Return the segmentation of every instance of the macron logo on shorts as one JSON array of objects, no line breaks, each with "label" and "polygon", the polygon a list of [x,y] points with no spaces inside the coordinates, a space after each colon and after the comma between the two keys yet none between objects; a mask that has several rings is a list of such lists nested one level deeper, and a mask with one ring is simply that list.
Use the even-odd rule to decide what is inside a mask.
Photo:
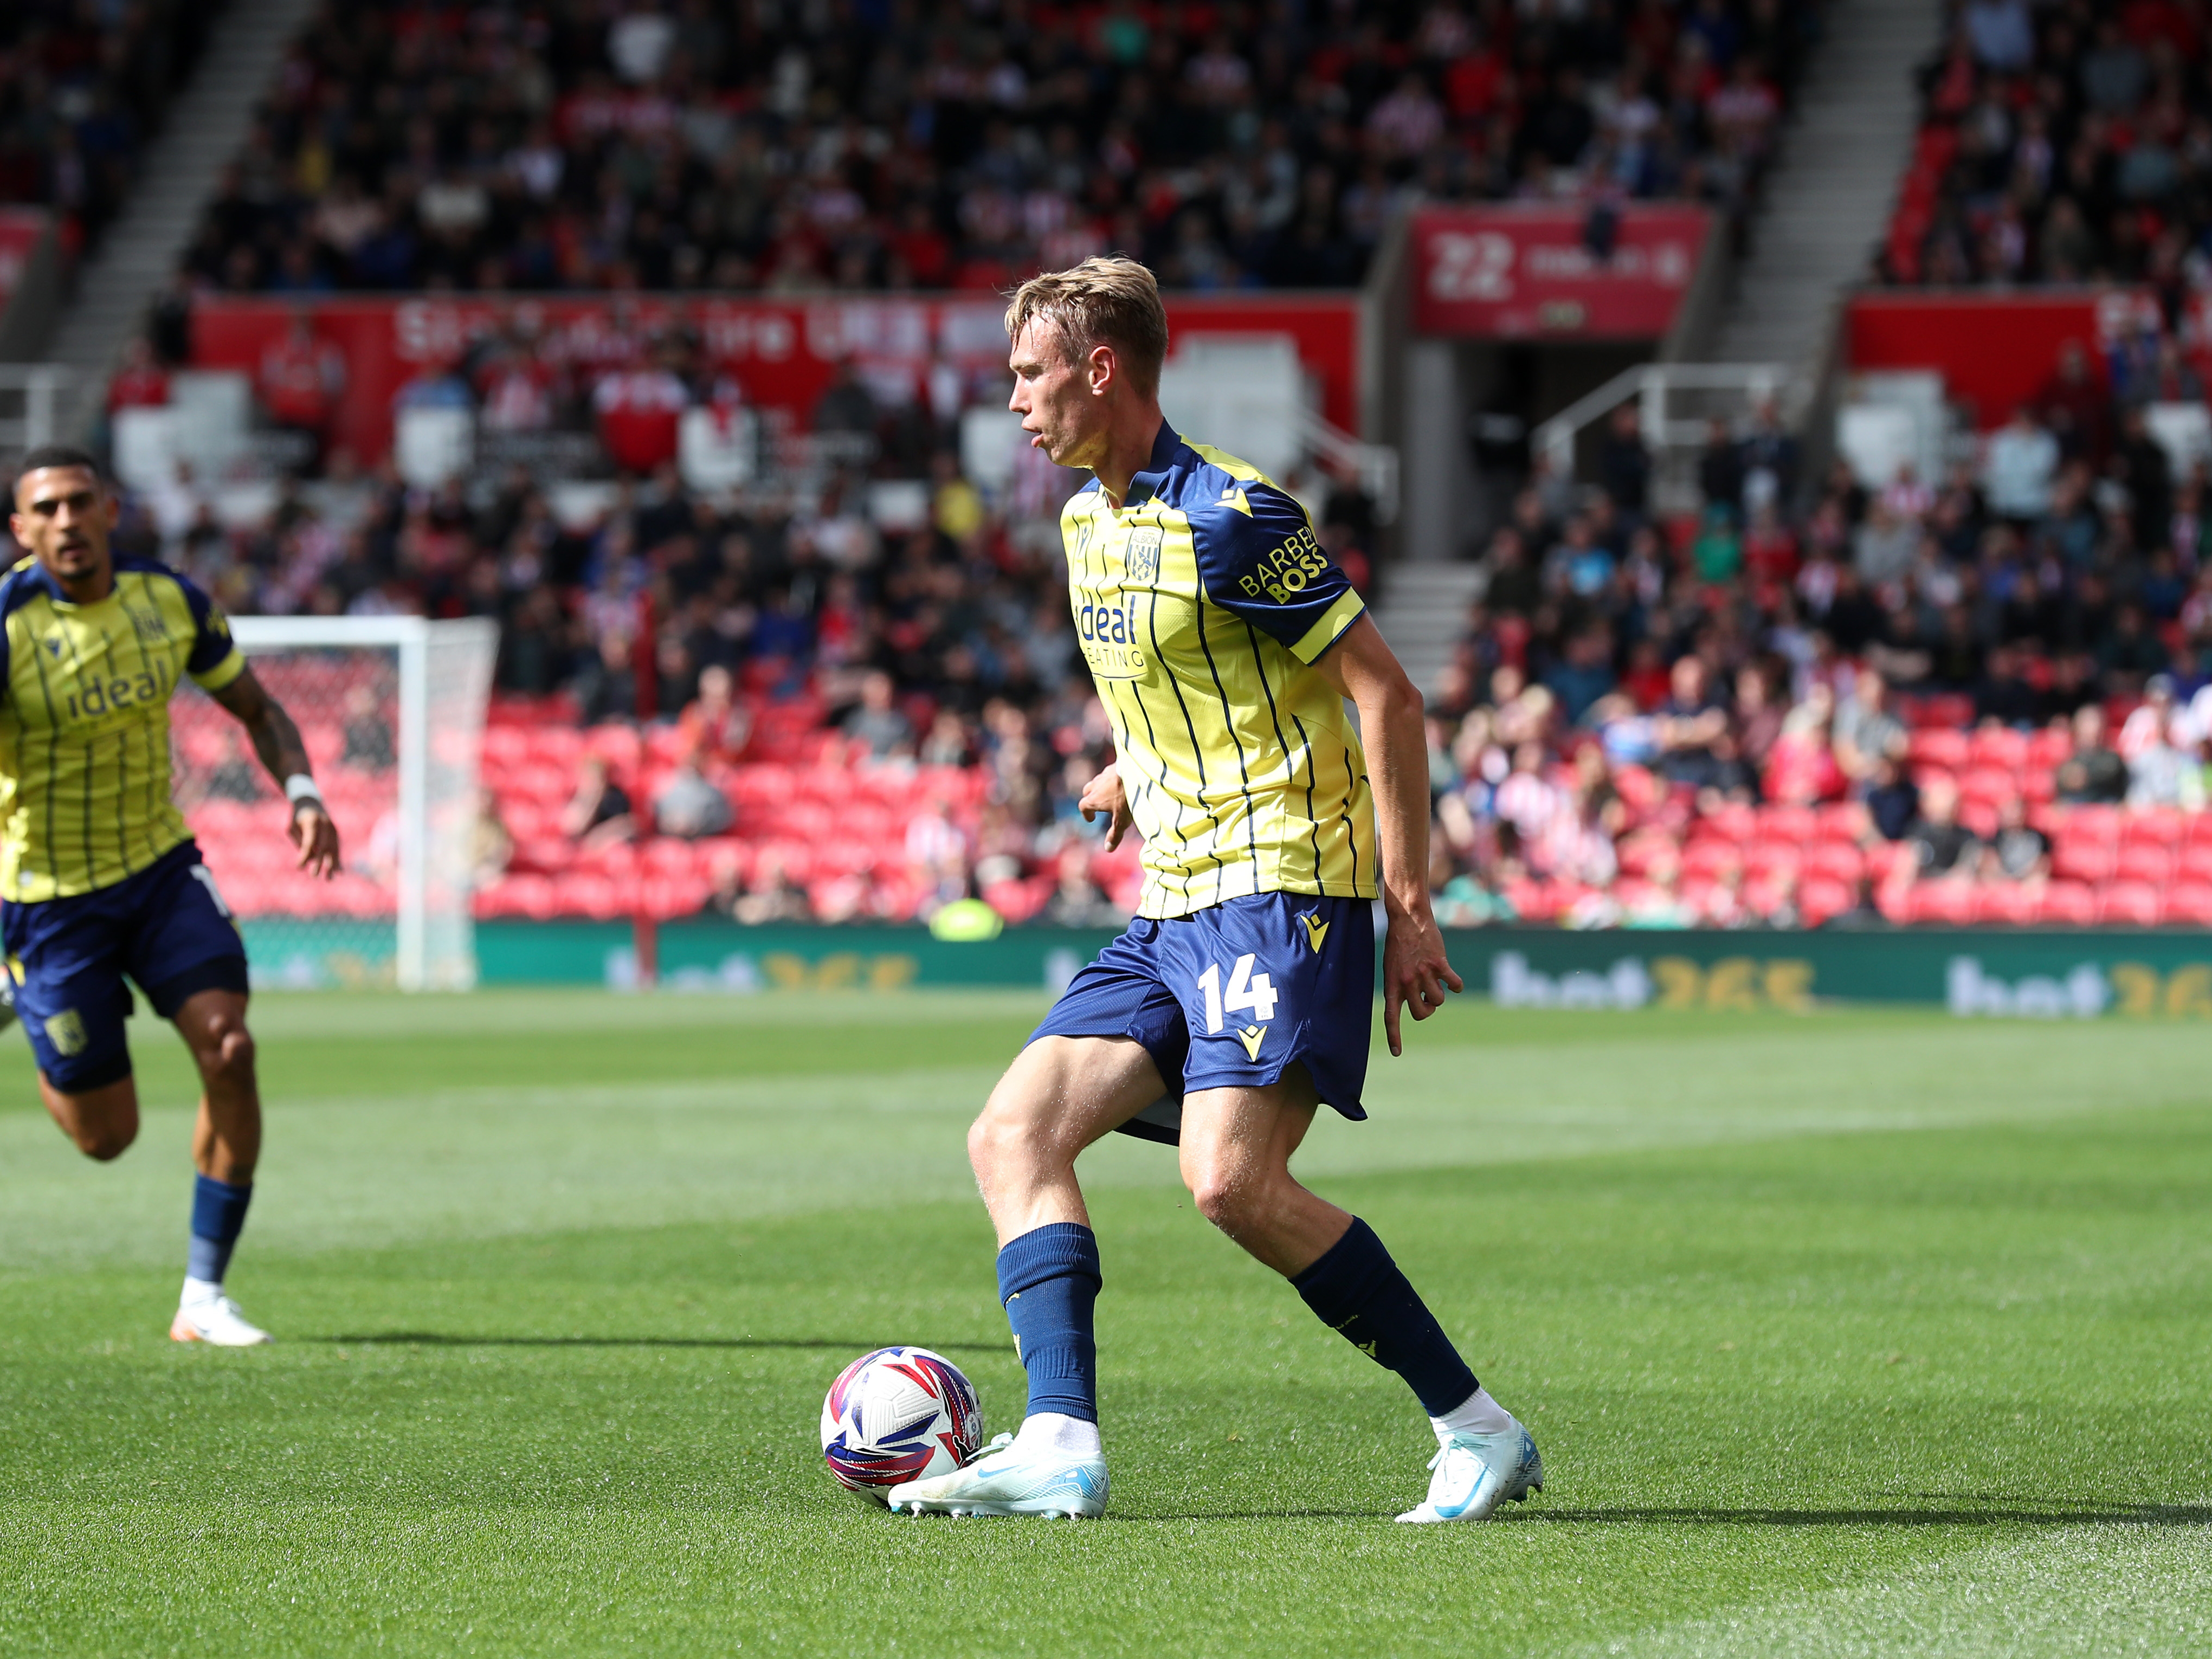
[{"label": "macron logo on shorts", "polygon": [[1317,913],[1299,915],[1298,919],[1304,926],[1311,951],[1318,955],[1331,923],[1319,919]]}]

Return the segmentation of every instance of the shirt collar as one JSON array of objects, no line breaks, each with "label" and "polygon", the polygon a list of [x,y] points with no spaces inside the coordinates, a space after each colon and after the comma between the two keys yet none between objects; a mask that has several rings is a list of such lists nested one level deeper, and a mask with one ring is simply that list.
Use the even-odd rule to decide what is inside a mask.
[{"label": "shirt collar", "polygon": [[1157,434],[1146,466],[1134,473],[1122,504],[1124,509],[1139,505],[1157,495],[1166,479],[1182,442],[1170,423],[1164,420]]}]

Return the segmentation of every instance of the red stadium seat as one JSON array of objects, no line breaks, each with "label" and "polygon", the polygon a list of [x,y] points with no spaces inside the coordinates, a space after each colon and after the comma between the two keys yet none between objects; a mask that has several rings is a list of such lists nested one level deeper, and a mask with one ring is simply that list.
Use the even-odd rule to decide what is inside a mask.
[{"label": "red stadium seat", "polygon": [[2004,882],[1984,884],[1975,889],[1971,920],[1978,924],[2022,926],[2032,924],[2039,915],[2041,895],[2036,889],[2014,883]]},{"label": "red stadium seat", "polygon": [[1816,875],[1846,883],[1856,883],[1865,867],[1866,858],[1856,844],[1846,840],[1818,840],[1809,842],[1802,850],[1802,873],[1808,881]]},{"label": "red stadium seat", "polygon": [[1930,766],[1956,771],[1967,766],[1970,750],[1967,733],[1951,728],[1925,728],[1911,731],[1908,739],[1908,760],[1916,766]]},{"label": "red stadium seat", "polygon": [[1833,802],[1818,808],[1819,836],[1832,841],[1856,842],[1866,830],[1865,808],[1857,802]]},{"label": "red stadium seat", "polygon": [[1743,863],[1743,849],[1733,842],[1717,840],[1702,840],[1692,843],[1683,851],[1681,868],[1685,877],[1694,876],[1709,881],[1725,873],[1740,870]]},{"label": "red stadium seat", "polygon": [[1754,809],[1745,804],[1729,802],[1698,820],[1700,829],[1713,836],[1734,842],[1744,842],[1752,839],[1758,832],[1758,817]]},{"label": "red stadium seat", "polygon": [[2094,890],[2084,883],[2069,880],[2053,880],[2045,887],[2037,912],[2037,921],[2044,925],[2089,926],[2097,919],[2097,900]]},{"label": "red stadium seat", "polygon": [[1960,775],[1959,781],[1961,794],[1968,799],[2000,804],[2018,793],[2015,777],[2010,770],[1983,765],[1970,768]]},{"label": "red stadium seat", "polygon": [[2168,888],[2162,895],[2160,914],[2161,921],[2166,925],[2212,927],[2212,882],[2187,882]]},{"label": "red stadium seat", "polygon": [[1866,872],[1880,883],[1886,884],[1892,878],[1900,863],[1909,864],[1917,855],[1911,843],[1877,842],[1865,850]]},{"label": "red stadium seat", "polygon": [[1962,881],[1938,880],[1918,883],[1907,894],[1905,906],[1906,921],[1915,924],[1959,927],[1968,925],[1974,918],[1975,888]]},{"label": "red stadium seat", "polygon": [[2055,770],[2072,752],[2072,738],[2063,725],[2045,728],[2029,735],[2027,764],[2032,768],[2046,771]]},{"label": "red stadium seat", "polygon": [[2030,742],[2027,734],[2008,727],[1984,726],[1970,734],[1969,754],[1972,764],[2014,772],[2024,769],[2029,763]]},{"label": "red stadium seat", "polygon": [[2186,845],[2193,848],[2212,848],[2212,810],[2203,810],[2189,815]]},{"label": "red stadium seat", "polygon": [[626,885],[605,876],[581,872],[572,872],[554,878],[558,913],[599,920],[612,920],[632,912]]},{"label": "red stadium seat", "polygon": [[1802,843],[1787,840],[1763,839],[1750,843],[1742,849],[1745,867],[1748,870],[1767,873],[1794,873],[1802,863],[1804,849]]},{"label": "red stadium seat", "polygon": [[2177,861],[2177,875],[2179,879],[2212,883],[2212,842],[2193,842],[2183,848]]},{"label": "red stadium seat", "polygon": [[2188,817],[2174,808],[2156,808],[2127,814],[2121,823],[2119,840],[2123,847],[2152,847],[2168,850],[2178,848],[2187,839],[2190,824]]},{"label": "red stadium seat", "polygon": [[1662,829],[1648,827],[1632,831],[1617,842],[1616,854],[1622,872],[1632,877],[1645,877],[1659,866],[1672,862],[1679,868],[1680,848],[1675,837]]},{"label": "red stadium seat", "polygon": [[2159,890],[2145,883],[2118,882],[2101,889],[2099,894],[2097,917],[2099,925],[2146,927],[2155,926],[2159,921],[2160,904]]},{"label": "red stadium seat", "polygon": [[2120,838],[2124,818],[2119,808],[2104,805],[2076,805],[2063,809],[2063,823],[2066,834],[2077,840],[2086,841],[2094,840],[2117,843]]},{"label": "red stadium seat", "polygon": [[1855,888],[1843,881],[1808,874],[1798,887],[1797,900],[1801,918],[1806,926],[1817,927],[1850,909],[1855,902]]},{"label": "red stadium seat", "polygon": [[2069,830],[2057,843],[2052,860],[2053,874],[2065,879],[2096,884],[2112,879],[2117,869],[2118,850],[2113,844],[2099,841],[2085,841],[2075,837]]},{"label": "red stadium seat", "polygon": [[2120,880],[2161,886],[2173,878],[2177,859],[2165,846],[2124,843],[2118,849],[2113,873]]},{"label": "red stadium seat", "polygon": [[1802,844],[1810,842],[1820,833],[1820,816],[1814,809],[1798,805],[1771,805],[1759,812],[1759,834],[1763,840],[1789,842]]}]

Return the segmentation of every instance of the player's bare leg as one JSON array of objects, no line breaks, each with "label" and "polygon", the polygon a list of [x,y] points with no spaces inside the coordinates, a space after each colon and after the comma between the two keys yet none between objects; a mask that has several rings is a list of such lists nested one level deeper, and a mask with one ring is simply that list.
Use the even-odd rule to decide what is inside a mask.
[{"label": "player's bare leg", "polygon": [[1162,1097],[1166,1091],[1148,1051],[1131,1038],[1048,1036],[1028,1044],[1003,1076],[968,1134],[969,1154],[1001,1247],[1038,1228],[1059,1223],[1088,1226],[1088,1216],[1073,1167],[1080,1152]]},{"label": "player's bare leg", "polygon": [[193,994],[180,1006],[173,1021],[192,1055],[204,1085],[193,1138],[194,1164],[200,1174],[234,1185],[250,1185],[258,1163],[262,1130],[253,1042],[246,1023],[247,997],[234,992],[210,988]]},{"label": "player's bare leg", "polygon": [[38,1075],[41,1098],[51,1116],[82,1153],[97,1161],[109,1161],[119,1156],[136,1140],[139,1127],[139,1113],[134,1079],[128,1078],[79,1093],[65,1093],[54,1087],[42,1070]]},{"label": "player's bare leg", "polygon": [[969,1156],[1000,1243],[998,1267],[1000,1292],[1030,1380],[1027,1411],[1019,1434],[1001,1436],[975,1461],[952,1474],[896,1488],[888,1497],[893,1508],[965,1515],[1096,1516],[1104,1509],[1108,1481],[1097,1420],[1092,1309],[1100,1284],[1097,1248],[1074,1170],[1075,1158],[1086,1147],[1161,1098],[1165,1091],[1149,1051],[1127,1037],[1047,1036],[1029,1043],[1002,1079],[969,1134]]},{"label": "player's bare leg", "polygon": [[1542,1488],[1543,1468],[1530,1436],[1480,1385],[1438,1323],[1367,1224],[1302,1187],[1287,1167],[1313,1121],[1319,1099],[1303,1066],[1292,1066],[1274,1085],[1194,1091],[1184,1100],[1180,1147],[1182,1174],[1200,1212],[1254,1256],[1288,1278],[1318,1317],[1409,1384],[1427,1412],[1439,1443],[1429,1497],[1401,1521],[1429,1522],[1484,1518],[1499,1505]]},{"label": "player's bare leg", "polygon": [[1345,1236],[1354,1218],[1300,1185],[1287,1166],[1313,1122],[1319,1098],[1302,1065],[1291,1066],[1277,1084],[1265,1088],[1227,1088],[1195,1091],[1185,1097],[1179,1156],[1182,1176],[1200,1212],[1256,1259],[1290,1279],[1302,1273]]},{"label": "player's bare leg", "polygon": [[246,1022],[247,999],[243,993],[211,988],[193,994],[178,1006],[173,1020],[192,1055],[204,1085],[193,1136],[193,1158],[199,1178],[196,1187],[191,1261],[172,1335],[180,1340],[205,1340],[222,1346],[250,1346],[269,1340],[267,1334],[246,1322],[223,1291],[223,1274],[244,1220],[260,1149],[262,1128],[253,1042]]}]

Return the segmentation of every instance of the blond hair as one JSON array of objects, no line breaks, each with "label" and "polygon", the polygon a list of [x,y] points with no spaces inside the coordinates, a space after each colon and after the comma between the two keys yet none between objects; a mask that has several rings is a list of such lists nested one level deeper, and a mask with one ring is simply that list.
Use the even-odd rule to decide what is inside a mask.
[{"label": "blond hair", "polygon": [[1133,387],[1145,396],[1155,395],[1170,337],[1165,312],[1153,273],[1135,259],[1119,255],[1090,257],[1066,270],[1038,274],[1023,283],[1013,295],[1004,318],[1010,340],[1033,323],[1047,325],[1056,334],[1067,362],[1079,362],[1101,343],[1113,347]]}]

